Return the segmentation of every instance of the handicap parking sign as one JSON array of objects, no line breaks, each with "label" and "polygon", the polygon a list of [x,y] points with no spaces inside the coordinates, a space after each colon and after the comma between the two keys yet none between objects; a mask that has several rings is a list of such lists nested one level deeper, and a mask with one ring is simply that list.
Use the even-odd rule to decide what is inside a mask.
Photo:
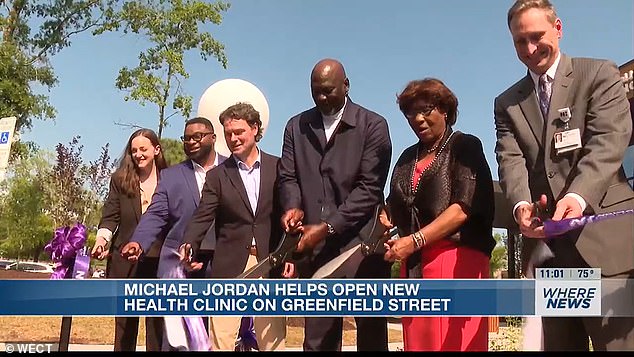
[{"label": "handicap parking sign", "polygon": [[1,132],[0,135],[0,144],[7,144],[9,141],[9,136],[10,132],[6,131],[8,132]]}]

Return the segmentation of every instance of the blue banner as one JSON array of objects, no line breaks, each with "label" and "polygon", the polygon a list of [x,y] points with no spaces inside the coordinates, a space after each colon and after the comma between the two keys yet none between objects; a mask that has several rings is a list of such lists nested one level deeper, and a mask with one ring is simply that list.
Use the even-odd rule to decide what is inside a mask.
[{"label": "blue banner", "polygon": [[60,280],[0,280],[0,315],[111,316],[214,315],[324,316],[420,316],[425,315],[512,316],[533,315],[535,310],[535,280],[435,280],[394,279],[374,280],[294,280],[271,279],[237,280],[191,279],[173,280],[96,279],[78,280],[64,279]]}]

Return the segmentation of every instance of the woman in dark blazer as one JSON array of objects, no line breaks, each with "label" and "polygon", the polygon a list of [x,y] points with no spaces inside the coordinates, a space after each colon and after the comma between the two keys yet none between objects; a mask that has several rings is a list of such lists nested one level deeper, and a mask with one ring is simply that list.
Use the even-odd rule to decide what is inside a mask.
[{"label": "woman in dark blazer", "polygon": [[[145,210],[149,205],[159,179],[159,172],[167,166],[156,134],[151,129],[139,129],[132,134],[127,143],[118,168],[111,177],[109,193],[103,208],[95,245],[92,251],[92,256],[100,260],[107,258],[106,278],[156,278],[162,239],[157,239],[142,261],[135,265],[121,256],[120,249],[128,242]],[[138,332],[139,317],[115,317],[115,332],[114,351],[135,351]],[[161,317],[146,318],[146,351],[161,351],[163,330]]]},{"label": "woman in dark blazer", "polygon": [[[441,81],[434,79],[411,81],[398,97],[398,104],[417,138],[417,143],[406,149],[398,160],[393,171],[387,205],[391,223],[384,221],[389,227],[393,223],[398,229],[400,238],[388,243],[385,258],[389,261],[401,260],[401,277],[449,279],[489,279],[489,261],[491,252],[495,244],[492,234],[494,209],[493,186],[490,170],[485,158],[480,140],[474,136],[451,130],[457,119],[458,99]],[[487,317],[402,317],[405,351],[475,351],[488,349]]]}]

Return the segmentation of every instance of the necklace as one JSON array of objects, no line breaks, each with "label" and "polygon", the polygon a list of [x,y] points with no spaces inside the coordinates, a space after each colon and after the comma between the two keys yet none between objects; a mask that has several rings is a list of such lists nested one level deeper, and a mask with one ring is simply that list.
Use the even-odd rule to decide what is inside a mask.
[{"label": "necklace", "polygon": [[426,149],[427,154],[428,153],[431,153],[435,151],[438,147],[440,143],[440,141],[437,143],[429,149]]},{"label": "necklace", "polygon": [[[418,182],[414,183],[414,177],[416,170],[418,159],[420,152],[420,146],[417,146],[416,162],[415,160],[412,170],[411,179],[412,190],[412,194],[415,194],[419,185],[421,180],[420,178],[424,173],[426,171],[432,166],[438,157],[442,152],[451,138],[455,132],[451,132],[445,141],[440,140],[443,143],[438,152],[433,158],[431,162],[420,172]],[[440,142],[432,148],[431,152],[433,152]]]}]

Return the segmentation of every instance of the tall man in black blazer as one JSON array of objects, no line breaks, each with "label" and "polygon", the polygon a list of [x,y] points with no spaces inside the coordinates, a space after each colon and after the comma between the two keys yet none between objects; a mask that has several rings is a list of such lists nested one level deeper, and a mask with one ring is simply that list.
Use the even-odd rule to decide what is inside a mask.
[{"label": "tall man in black blazer", "polygon": [[[290,119],[285,129],[282,155],[279,170],[280,197],[283,210],[282,225],[285,230],[303,229],[303,236],[297,247],[299,252],[311,252],[309,261],[298,268],[300,277],[310,277],[320,267],[340,254],[342,248],[353,239],[373,215],[374,208],[383,201],[383,191],[389,170],[392,150],[387,123],[383,117],[352,102],[348,96],[349,82],[342,64],[334,59],[323,59],[316,64],[311,75],[311,92],[316,106]],[[341,351],[343,321],[341,317],[305,317],[304,351]],[[356,318],[357,332],[357,347],[358,351],[387,350],[387,322],[385,317],[372,318]],[[367,258],[362,262],[354,278],[388,278],[390,274],[390,264],[384,261],[382,255],[375,255]]]},{"label": "tall man in black blazer", "polygon": [[[276,186],[278,158],[261,151],[256,144],[262,138],[262,124],[259,114],[250,104],[238,103],[228,108],[220,114],[220,120],[223,126],[226,142],[232,154],[225,162],[216,169],[208,172],[202,194],[201,201],[186,229],[180,251],[182,262],[187,258],[187,253],[191,247],[194,257],[200,248],[201,242],[212,224],[215,220],[216,240],[216,247],[211,269],[211,278],[234,278],[267,257],[277,246],[282,234],[279,222],[281,214]],[[285,350],[286,317],[255,316],[253,322],[260,351]],[[211,316],[211,338],[212,350],[233,351],[241,320],[241,316]],[[193,261],[188,265],[192,269],[199,269],[200,263]]]},{"label": "tall man in black blazer", "polygon": [[[529,69],[524,76],[495,99],[496,151],[501,186],[507,198],[514,207],[513,213],[524,237],[525,246],[545,238],[543,228],[531,224],[534,206],[529,203],[538,200],[541,206],[549,211],[553,220],[634,208],[634,194],[625,177],[622,162],[632,130],[630,109],[617,67],[612,61],[569,57],[560,52],[559,41],[562,35],[562,23],[549,0],[518,0],[509,10],[507,20],[518,57]],[[545,268],[600,268],[604,278],[634,279],[634,219],[631,215],[593,224],[547,241],[554,257],[542,263]],[[588,336],[595,350],[634,350],[634,317],[543,317],[544,350],[588,350]],[[631,289],[629,297],[620,299],[613,295],[603,301],[603,306],[615,311],[612,302],[619,301],[631,309]]]}]

